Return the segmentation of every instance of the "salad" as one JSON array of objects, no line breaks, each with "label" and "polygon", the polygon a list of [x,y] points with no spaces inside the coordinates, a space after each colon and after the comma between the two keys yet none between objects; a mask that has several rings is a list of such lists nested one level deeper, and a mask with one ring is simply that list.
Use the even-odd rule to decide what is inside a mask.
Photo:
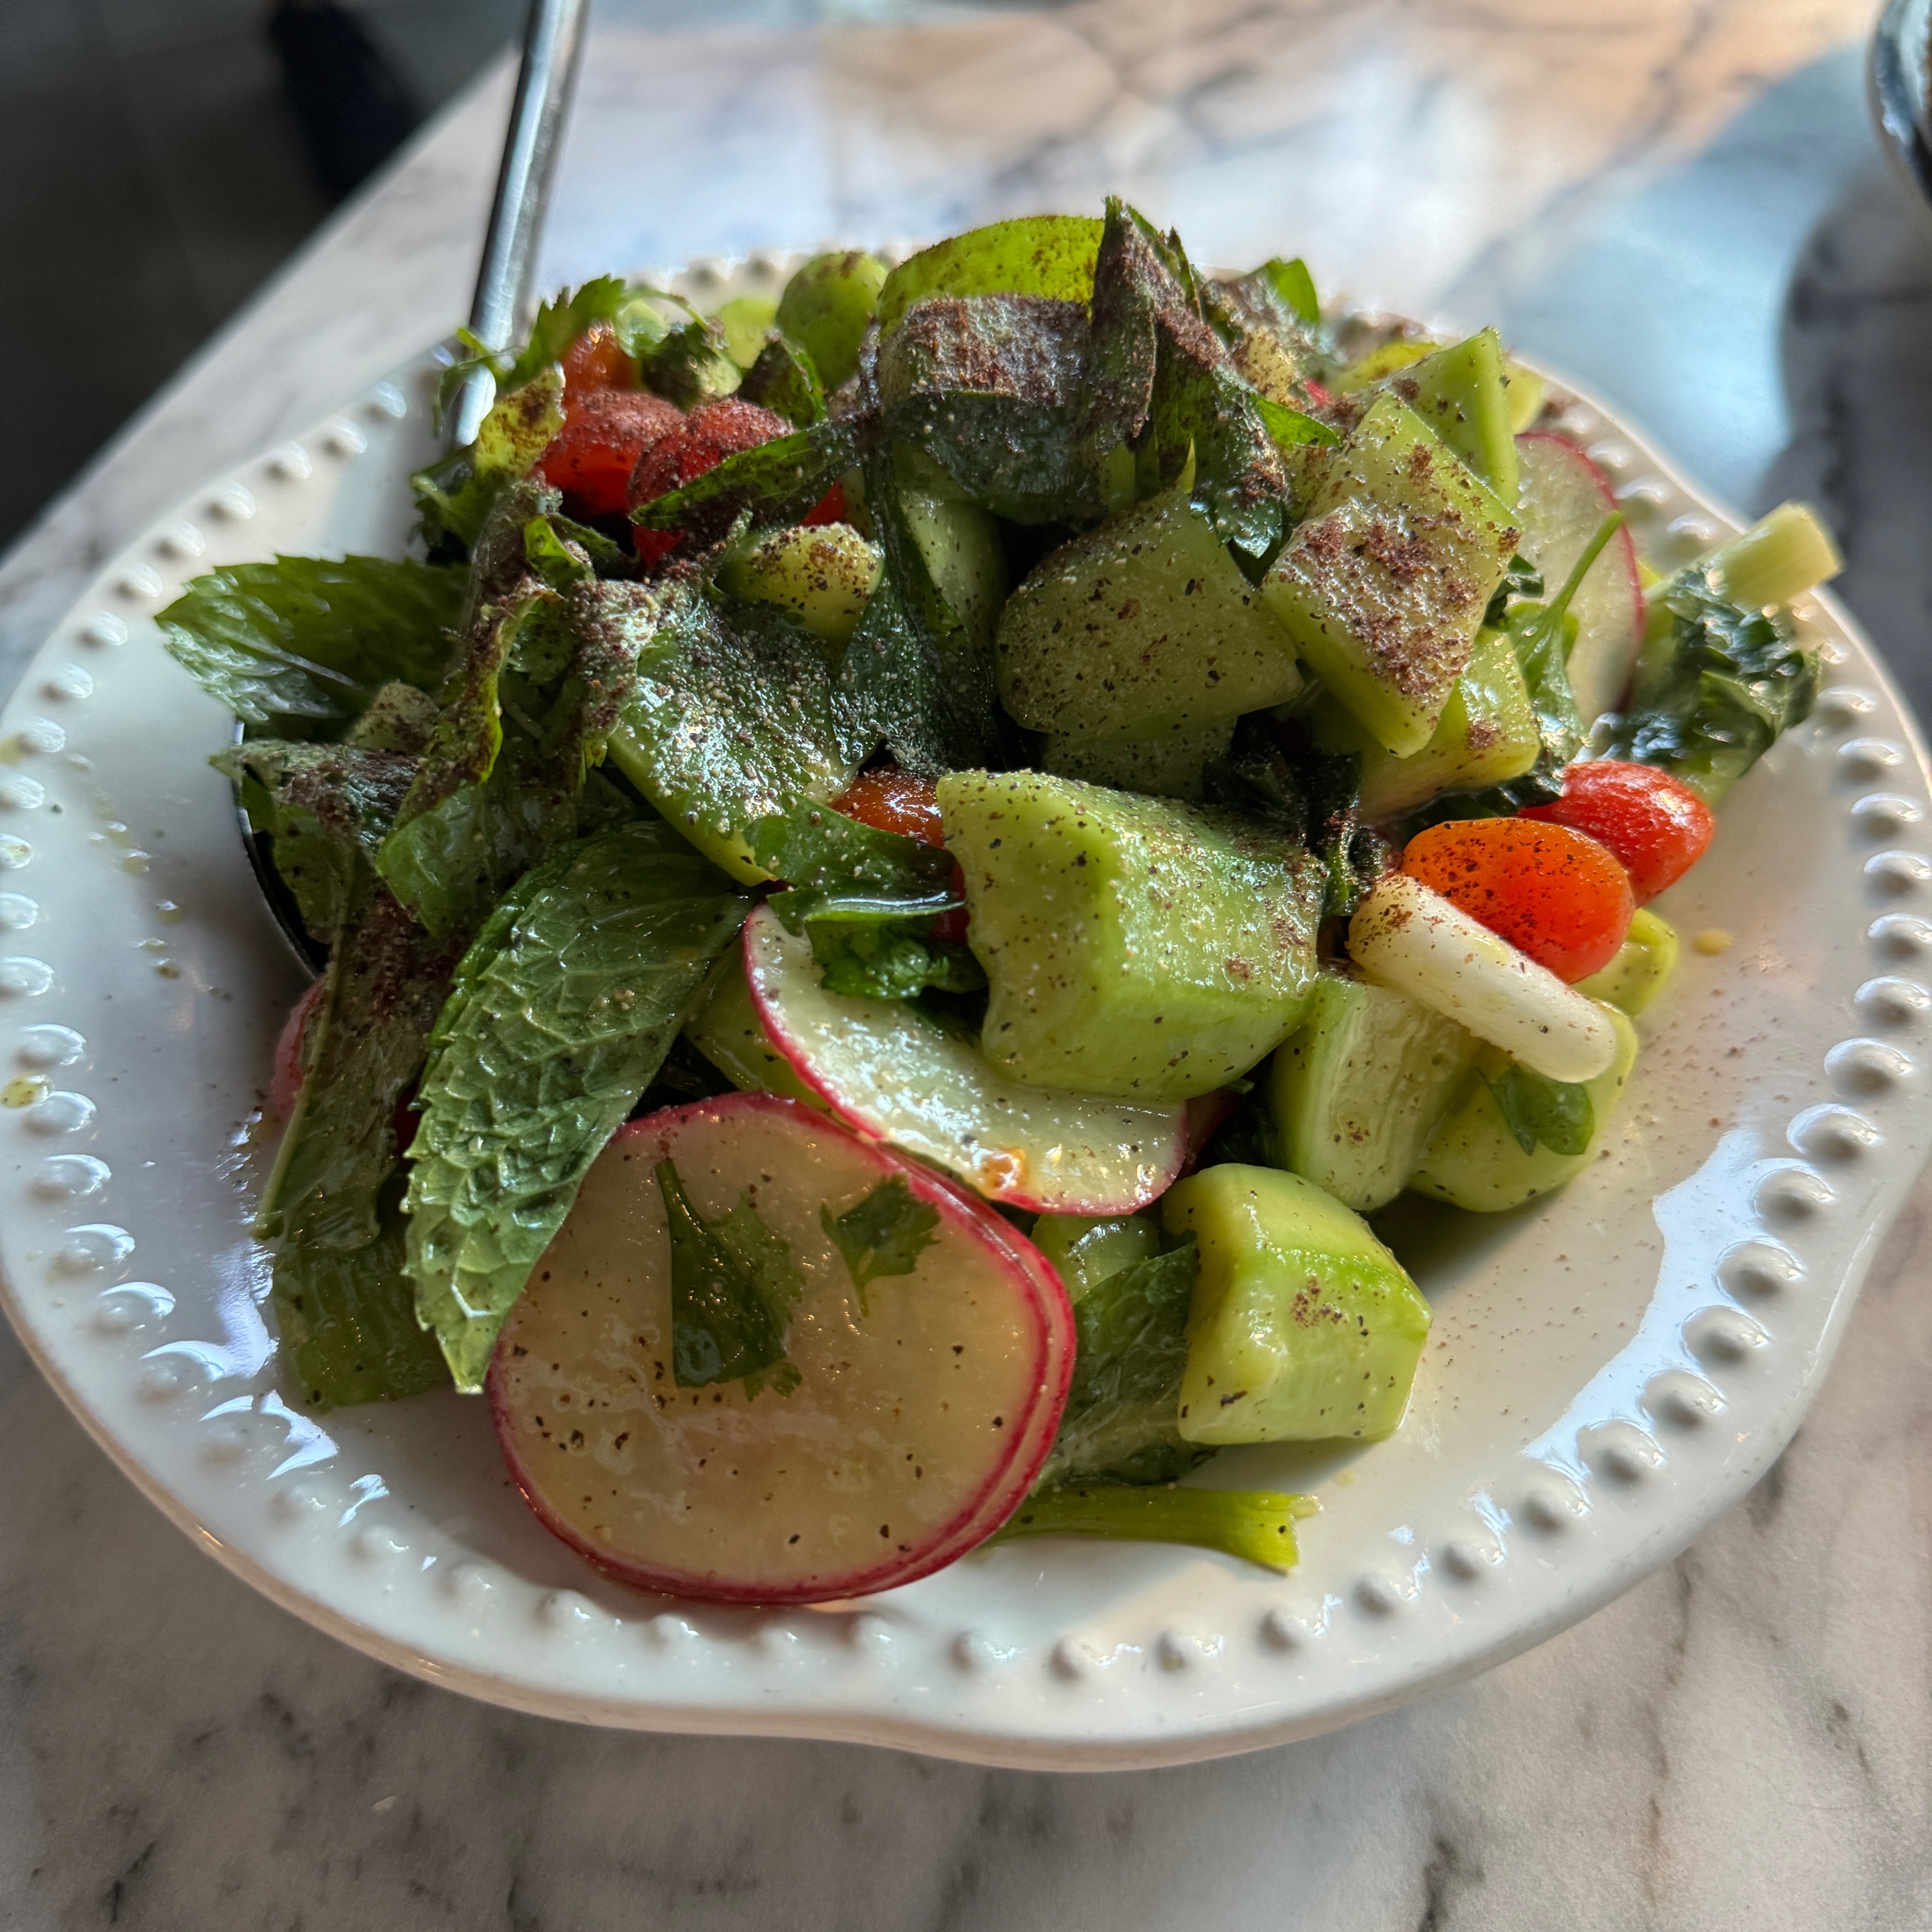
[{"label": "salad", "polygon": [[1651,571],[1546,386],[1486,331],[1461,342],[1322,303],[1298,260],[1215,278],[1128,206],[1026,218],[958,235],[890,268],[860,252],[809,261],[773,302],[740,296],[706,315],[664,290],[601,279],[547,304],[514,356],[465,342],[446,390],[488,370],[495,398],[474,442],[416,476],[420,542],[409,557],[278,558],[200,578],[161,618],[169,650],[241,723],[214,763],[236,784],[272,888],[326,964],[277,1048],[278,1150],[259,1204],[285,1377],[319,1408],[455,1389],[486,1396],[515,1484],[544,1523],[608,1574],[644,1588],[766,1604],[842,1599],[922,1576],[998,1535],[1072,1534],[1186,1542],[1286,1569],[1306,1499],[1182,1480],[1225,1444],[1379,1437],[1400,1426],[1431,1316],[1369,1217],[1408,1189],[1480,1214],[1516,1208],[1574,1179],[1599,1150],[1678,941],[1650,902],[1701,856],[1724,794],[1811,704],[1817,672],[1787,608],[1838,562],[1812,514],[1791,505],[1667,578]]}]

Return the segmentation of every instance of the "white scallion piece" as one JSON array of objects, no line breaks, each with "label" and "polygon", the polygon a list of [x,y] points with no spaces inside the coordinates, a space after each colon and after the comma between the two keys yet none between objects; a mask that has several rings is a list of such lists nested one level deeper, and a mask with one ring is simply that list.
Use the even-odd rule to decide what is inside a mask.
[{"label": "white scallion piece", "polygon": [[1565,1084],[1587,1082],[1605,1071],[1615,1058],[1617,1039],[1608,1018],[1595,1004],[1428,886],[1399,872],[1384,878],[1361,902],[1350,922],[1349,951],[1357,966],[1369,980],[1400,989],[1446,1015],[1534,1072]]}]

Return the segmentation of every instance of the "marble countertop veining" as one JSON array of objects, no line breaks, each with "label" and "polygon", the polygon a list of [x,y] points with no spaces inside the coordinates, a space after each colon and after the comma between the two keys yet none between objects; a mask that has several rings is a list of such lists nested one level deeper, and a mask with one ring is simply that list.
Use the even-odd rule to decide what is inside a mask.
[{"label": "marble countertop veining", "polygon": [[[979,1770],[850,1747],[601,1734],[502,1712],[400,1677],[296,1622],[204,1558],[116,1474],[3,1333],[0,1341],[0,1923],[8,1927],[688,1928],[1348,1928],[1348,1932],[1906,1929],[1932,1925],[1932,1298],[1920,1247],[1932,1216],[1928,1183],[1887,1242],[1814,1414],[1757,1491],[1666,1568],[1576,1629],[1466,1686],[1325,1738],[1184,1771],[1066,1778]],[[1823,504],[1846,544],[1846,594],[1923,709],[1932,704],[1931,226],[1888,178],[1865,124],[1858,48],[1870,6],[1816,0],[1102,0],[1037,8],[612,0],[601,10],[546,251],[549,280],[708,253],[928,232],[1124,190],[1220,260],[1301,249],[1324,284],[1424,314],[1490,319],[1652,428],[1690,470],[1748,508],[1798,492]],[[202,477],[294,431],[463,313],[509,82],[500,65],[172,383],[0,566],[0,678],[8,684],[94,567]]]}]

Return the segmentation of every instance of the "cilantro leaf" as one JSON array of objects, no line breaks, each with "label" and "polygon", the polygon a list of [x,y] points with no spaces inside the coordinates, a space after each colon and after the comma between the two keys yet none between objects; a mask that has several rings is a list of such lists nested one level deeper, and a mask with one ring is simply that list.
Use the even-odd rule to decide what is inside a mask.
[{"label": "cilantro leaf", "polygon": [[456,970],[452,994],[437,1018],[417,1102],[422,1120],[411,1150],[408,1265],[422,1319],[435,1328],[460,1386],[476,1385],[502,1318],[571,1205],[584,1174],[652,1079],[714,960],[738,931],[750,903],[661,821],[638,820],[562,850],[524,877],[492,914]]},{"label": "cilantro leaf", "polygon": [[829,1204],[821,1204],[820,1222],[825,1232],[842,1252],[858,1298],[862,1316],[869,1316],[868,1286],[878,1277],[910,1275],[916,1270],[919,1255],[934,1240],[939,1212],[932,1204],[915,1200],[904,1178],[894,1175],[880,1184],[862,1201],[835,1218]]},{"label": "cilantro leaf", "polygon": [[412,562],[352,556],[336,561],[280,556],[272,562],[228,565],[192,580],[158,618],[168,652],[237,717],[284,737],[338,736],[388,681],[399,680],[432,692],[440,686],[452,657],[464,587],[461,572]]},{"label": "cilantro leaf", "polygon": [[884,999],[910,998],[929,988],[946,993],[967,994],[983,990],[987,983],[983,970],[965,945],[931,937],[928,919],[862,920],[836,917],[808,920],[807,928],[826,989],[848,996]]},{"label": "cilantro leaf", "polygon": [[1482,1076],[1510,1131],[1524,1154],[1532,1154],[1539,1143],[1559,1156],[1572,1156],[1587,1152],[1596,1126],[1592,1102],[1588,1084],[1557,1082],[1511,1061],[1498,1072],[1484,1069]]},{"label": "cilantro leaf", "polygon": [[955,862],[948,852],[908,836],[871,826],[826,806],[806,806],[755,820],[747,828],[747,838],[757,863],[792,890],[774,896],[772,907],[794,932],[804,921],[841,916],[864,919],[930,916],[958,903],[952,890]]},{"label": "cilantro leaf", "polygon": [[701,1388],[740,1379],[754,1398],[766,1384],[784,1394],[798,1384],[797,1370],[784,1359],[786,1330],[803,1286],[786,1243],[764,1226],[747,1192],[736,1206],[715,1222],[703,1220],[691,1202],[672,1160],[665,1159],[654,1170],[668,1216],[671,1266],[672,1348],[674,1380],[680,1388]]}]

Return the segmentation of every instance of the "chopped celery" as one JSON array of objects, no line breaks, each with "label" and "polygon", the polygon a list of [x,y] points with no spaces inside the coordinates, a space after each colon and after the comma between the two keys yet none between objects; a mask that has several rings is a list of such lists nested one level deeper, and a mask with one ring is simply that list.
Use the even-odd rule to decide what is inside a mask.
[{"label": "chopped celery", "polygon": [[1211,1549],[1286,1573],[1299,1560],[1293,1522],[1318,1511],[1314,1498],[1288,1492],[1070,1484],[1031,1496],[997,1534],[994,1541],[1037,1535],[1076,1535],[1128,1540],[1168,1542]]}]

